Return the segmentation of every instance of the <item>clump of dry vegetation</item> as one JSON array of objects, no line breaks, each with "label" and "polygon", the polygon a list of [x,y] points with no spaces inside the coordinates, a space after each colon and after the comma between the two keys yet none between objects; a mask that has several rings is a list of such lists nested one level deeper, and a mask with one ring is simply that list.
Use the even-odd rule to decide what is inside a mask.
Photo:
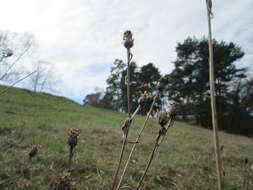
[{"label": "clump of dry vegetation", "polygon": [[70,172],[63,172],[62,175],[61,173],[59,177],[58,175],[58,177],[55,181],[55,185],[54,183],[55,188],[53,189],[58,190],[69,190],[73,189],[72,186],[72,182],[73,184],[71,174]]}]

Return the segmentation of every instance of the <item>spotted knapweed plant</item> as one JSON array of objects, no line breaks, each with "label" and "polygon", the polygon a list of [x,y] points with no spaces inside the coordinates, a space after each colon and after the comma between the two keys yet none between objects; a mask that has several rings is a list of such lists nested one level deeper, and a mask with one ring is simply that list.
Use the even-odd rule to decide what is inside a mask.
[{"label": "spotted knapweed plant", "polygon": [[[112,186],[112,190],[118,190],[121,188],[121,184],[126,172],[129,163],[138,143],[139,143],[141,137],[153,110],[155,104],[157,100],[161,98],[166,86],[169,82],[168,78],[163,77],[158,80],[155,93],[152,95],[146,92],[141,94],[138,100],[138,106],[132,115],[130,112],[130,83],[131,85],[130,79],[130,75],[129,70],[130,62],[133,56],[130,50],[131,47],[133,47],[133,40],[131,31],[127,30],[124,34],[123,38],[124,42],[124,45],[127,50],[127,73],[126,80],[125,84],[127,85],[128,109],[128,116],[122,126],[123,136],[123,141],[119,160],[114,177]],[[150,107],[143,124],[137,136],[135,141],[132,142],[128,140],[128,135],[134,118],[141,108],[146,105],[150,105]],[[172,105],[173,109],[168,116],[168,125],[166,125],[161,136],[158,140],[162,140],[157,144],[159,146],[163,140],[168,128],[173,124],[175,113],[175,104]],[[119,182],[118,179],[119,171],[120,171],[125,150],[126,146],[131,143],[133,145],[125,163],[123,167],[123,171],[120,177]],[[145,172],[140,181],[139,184],[141,184],[151,163],[153,158],[149,162]],[[156,151],[158,147],[154,148]],[[153,150],[153,155],[155,152]]]}]

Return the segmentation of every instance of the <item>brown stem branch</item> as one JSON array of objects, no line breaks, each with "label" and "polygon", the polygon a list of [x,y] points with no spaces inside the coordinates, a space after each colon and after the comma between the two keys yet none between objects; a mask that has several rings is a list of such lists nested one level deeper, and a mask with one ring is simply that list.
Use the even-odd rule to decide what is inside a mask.
[{"label": "brown stem branch", "polygon": [[69,149],[69,160],[68,164],[69,168],[69,171],[71,171],[71,166],[72,162],[73,154],[74,147],[70,146]]},{"label": "brown stem branch", "polygon": [[[126,133],[124,135],[124,139],[122,145],[120,156],[118,164],[114,177],[113,181],[112,190],[114,190],[118,176],[119,171],[121,166],[124,153],[126,145],[128,141],[128,137],[129,127],[126,131]],[[132,122],[132,121],[140,109],[141,106],[139,105],[136,109],[134,113],[132,115],[130,119],[131,122]],[[131,124],[130,122],[130,126],[129,126],[130,128]]]},{"label": "brown stem branch", "polygon": [[[139,142],[141,136],[146,126],[147,122],[149,119],[155,103],[158,96],[158,91],[157,93],[153,99],[153,101],[151,105],[148,113],[141,129],[140,132],[139,132],[135,142]],[[132,148],[128,158],[124,167],[121,177],[116,189],[117,190],[119,189],[125,174],[127,168],[133,153],[136,147],[137,143],[135,143]]]},{"label": "brown stem branch", "polygon": [[145,171],[138,183],[138,186],[136,190],[139,190],[140,189],[144,179],[151,164],[155,155],[155,153],[158,149],[160,145],[163,141],[169,128],[173,125],[174,121],[174,117],[171,117],[166,127],[165,128],[165,133],[160,133],[159,131],[158,137],[156,139],[155,145],[150,155]]}]

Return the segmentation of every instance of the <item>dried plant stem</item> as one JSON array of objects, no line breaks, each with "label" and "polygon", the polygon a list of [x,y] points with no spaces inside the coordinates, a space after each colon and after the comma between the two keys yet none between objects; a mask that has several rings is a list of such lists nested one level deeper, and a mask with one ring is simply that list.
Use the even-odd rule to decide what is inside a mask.
[{"label": "dried plant stem", "polygon": [[71,171],[72,160],[73,156],[73,151],[74,149],[71,145],[69,148],[69,160],[68,164],[69,168],[69,171]]},{"label": "dried plant stem", "polygon": [[138,106],[130,118],[131,122],[133,120],[136,115],[139,111],[141,107],[139,104]]},{"label": "dried plant stem", "polygon": [[[130,50],[130,49],[133,45],[133,42],[132,35],[131,31],[126,31],[124,34],[123,40],[125,40],[125,44],[124,44],[127,50],[127,73],[126,82],[125,80],[127,87],[127,96],[128,108],[128,112],[129,126],[126,126],[126,128],[124,132],[123,130],[124,135],[124,139],[122,145],[120,156],[117,168],[113,181],[112,190],[114,190],[116,183],[119,171],[121,166],[124,153],[128,140],[128,134],[130,126],[132,121],[131,112],[131,106],[130,97],[131,99],[130,88],[131,83],[130,76],[130,63],[132,58],[132,54]],[[140,109],[140,106],[138,106],[138,110]],[[136,111],[135,113],[136,114],[139,111]]]},{"label": "dried plant stem", "polygon": [[207,9],[208,23],[208,30],[209,36],[208,34],[209,48],[209,69],[210,87],[211,105],[212,115],[213,135],[213,140],[215,149],[216,165],[217,174],[218,184],[218,188],[219,190],[223,190],[224,189],[222,179],[222,170],[219,144],[218,129],[218,125],[216,108],[215,91],[214,72],[213,53],[212,37],[211,18],[212,14],[211,10],[212,6],[212,1],[210,0],[206,0]]},{"label": "dried plant stem", "polygon": [[[128,136],[129,128],[126,130],[126,134],[125,132],[124,137],[121,150],[120,156],[118,164],[114,177],[113,181],[112,190],[114,190],[114,189],[116,185],[117,180],[119,171],[121,166],[124,153],[126,145],[127,145],[128,140]],[[135,111],[130,118],[130,120],[131,122],[139,111],[141,106],[139,105],[136,109]]]},{"label": "dried plant stem", "polygon": [[148,163],[146,167],[145,171],[140,180],[138,184],[138,186],[136,190],[139,190],[145,177],[150,166],[153,160],[155,153],[158,148],[159,145],[156,143],[150,155],[150,157],[148,161]]},{"label": "dried plant stem", "polygon": [[125,174],[127,168],[133,153],[136,147],[137,143],[138,142],[139,142],[141,136],[146,126],[147,122],[149,119],[155,103],[158,96],[158,91],[157,93],[153,99],[153,101],[151,105],[148,113],[141,129],[140,132],[139,132],[135,142],[136,142],[132,147],[131,151],[129,155],[125,165],[119,182],[116,189],[117,190],[119,189]]},{"label": "dried plant stem", "polygon": [[130,51],[130,48],[127,48],[127,92],[128,108],[128,114],[130,119],[131,115],[131,107],[130,103],[131,105],[130,100],[130,67],[131,55],[132,55]]},{"label": "dried plant stem", "polygon": [[[169,121],[169,125],[167,129],[166,130],[166,134],[169,127],[170,128],[171,125],[172,127],[174,123],[174,118]],[[161,138],[160,143],[159,141],[159,145],[162,144],[166,136],[167,135],[163,135]]]},{"label": "dried plant stem", "polygon": [[116,172],[115,173],[113,183],[112,190],[114,190],[116,183],[118,175],[121,165],[123,156],[127,142],[127,139],[128,133],[127,133],[124,138],[124,140],[122,146],[119,160]]},{"label": "dried plant stem", "polygon": [[163,141],[167,132],[168,129],[173,125],[174,121],[174,117],[171,117],[169,121],[165,130],[165,134],[159,133],[159,134],[156,140],[155,145],[151,153],[145,170],[144,173],[138,183],[138,188],[137,186],[136,190],[139,190],[145,177],[150,166],[152,162],[156,152],[158,149],[160,145]]}]

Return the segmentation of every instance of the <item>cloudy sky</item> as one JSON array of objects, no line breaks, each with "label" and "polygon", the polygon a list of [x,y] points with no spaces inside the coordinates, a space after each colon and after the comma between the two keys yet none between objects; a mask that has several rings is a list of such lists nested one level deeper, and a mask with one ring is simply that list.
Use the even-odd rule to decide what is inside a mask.
[{"label": "cloudy sky", "polygon": [[[62,77],[58,87],[60,94],[80,102],[86,94],[92,92],[95,87],[106,88],[105,80],[109,74],[110,68],[114,59],[117,58],[125,60],[126,54],[122,44],[122,35],[125,30],[129,29],[133,31],[135,41],[135,45],[133,49],[134,56],[133,60],[140,66],[149,62],[153,62],[160,70],[163,74],[170,72],[173,68],[172,61],[176,58],[175,49],[177,42],[182,42],[186,37],[191,36],[202,37],[207,34],[207,24],[205,0],[159,0],[155,1],[141,0],[136,1],[131,0],[16,0],[1,1],[0,12],[0,30],[8,30],[12,32],[28,32],[33,33],[39,44],[39,48],[38,53],[41,59],[45,59],[55,66],[57,73]],[[213,36],[218,40],[232,41],[240,45],[245,53],[245,57],[240,61],[239,66],[245,66],[250,67],[252,72],[253,52],[253,0],[215,0],[213,4],[214,19],[213,20]]]}]

